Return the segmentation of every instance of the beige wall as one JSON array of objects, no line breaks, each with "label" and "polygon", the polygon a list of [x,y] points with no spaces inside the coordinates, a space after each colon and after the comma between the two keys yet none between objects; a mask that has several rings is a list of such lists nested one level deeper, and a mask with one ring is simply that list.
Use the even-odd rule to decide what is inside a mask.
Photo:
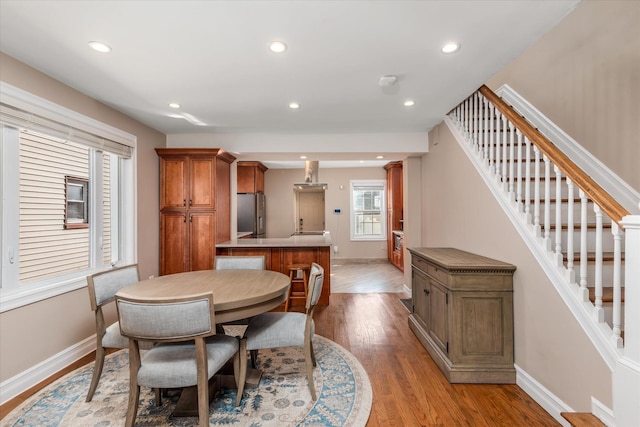
[{"label": "beige wall", "polygon": [[540,41],[489,80],[487,85],[494,90],[506,83],[519,93],[636,190],[640,190],[640,174],[637,169],[640,156],[640,30],[640,1],[601,1],[585,0],[553,30],[543,36]]},{"label": "beige wall", "polygon": [[[0,52],[0,77],[2,81],[67,108],[137,136],[137,165],[138,183],[137,196],[138,222],[138,260],[142,277],[157,275],[159,271],[159,217],[158,213],[159,199],[159,163],[153,148],[166,146],[166,136],[82,94]],[[95,328],[86,288],[0,314],[0,383],[80,342],[95,333]],[[115,318],[114,312],[110,312],[107,319],[111,321]]]},{"label": "beige wall", "polygon": [[431,146],[429,154],[423,155],[423,210],[422,243],[428,247],[453,247],[511,263],[517,267],[514,279],[515,363],[574,410],[591,412],[591,395],[611,408],[611,373],[574,318],[483,181],[445,125],[439,125],[439,143]]},{"label": "beige wall", "polygon": [[[366,242],[350,242],[349,219],[349,194],[350,180],[357,179],[379,179],[386,180],[386,172],[382,167],[370,168],[321,168],[319,174],[319,181],[328,183],[328,188],[325,192],[325,228],[331,233],[332,243],[338,246],[338,254],[332,254],[332,258],[387,259],[386,241]],[[294,196],[293,183],[302,181],[304,177],[304,169],[268,169],[265,174],[265,190],[267,206],[267,220],[266,225],[267,237],[288,237],[295,231]],[[336,208],[342,209],[340,214],[333,213]]]}]

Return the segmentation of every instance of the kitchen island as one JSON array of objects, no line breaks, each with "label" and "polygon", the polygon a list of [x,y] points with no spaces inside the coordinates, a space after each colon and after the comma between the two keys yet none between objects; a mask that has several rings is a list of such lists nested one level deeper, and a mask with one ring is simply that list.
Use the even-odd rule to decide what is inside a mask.
[{"label": "kitchen island", "polygon": [[307,235],[297,235],[285,238],[244,238],[232,240],[216,244],[216,255],[251,256],[261,255],[265,256],[267,270],[277,271],[288,275],[288,265],[298,263],[310,264],[314,262],[323,267],[325,272],[322,293],[319,301],[320,305],[329,305],[331,280],[330,269],[330,252],[332,244],[329,232],[325,232],[321,234]]}]

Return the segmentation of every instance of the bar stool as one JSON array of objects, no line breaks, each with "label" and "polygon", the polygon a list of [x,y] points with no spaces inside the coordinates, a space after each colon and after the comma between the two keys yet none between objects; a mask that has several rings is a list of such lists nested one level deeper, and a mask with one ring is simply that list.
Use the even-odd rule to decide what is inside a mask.
[{"label": "bar stool", "polygon": [[[288,266],[290,281],[289,295],[285,304],[285,311],[289,311],[289,307],[292,300],[299,299],[304,301],[303,305],[306,304],[308,284],[308,278],[307,273],[310,269],[310,264],[296,263]],[[300,284],[303,290],[295,289],[294,288],[296,284]],[[298,272],[302,271],[302,276],[300,279]]]}]

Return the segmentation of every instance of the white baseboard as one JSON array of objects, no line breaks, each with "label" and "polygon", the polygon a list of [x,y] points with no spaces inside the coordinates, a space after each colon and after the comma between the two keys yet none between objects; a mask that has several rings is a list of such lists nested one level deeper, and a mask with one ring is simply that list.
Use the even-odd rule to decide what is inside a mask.
[{"label": "white baseboard", "polygon": [[562,425],[566,427],[571,427],[567,420],[562,417],[561,412],[575,412],[550,391],[519,367],[520,366],[515,365],[516,373],[516,384],[519,386],[541,406],[557,421]]},{"label": "white baseboard", "polygon": [[38,384],[96,349],[96,334],[54,355],[40,363],[0,383],[0,404],[3,404],[32,387]]},{"label": "white baseboard", "polygon": [[592,414],[602,421],[606,426],[610,427],[614,427],[616,424],[614,415],[612,410],[593,397],[591,399],[592,405],[591,410]]}]

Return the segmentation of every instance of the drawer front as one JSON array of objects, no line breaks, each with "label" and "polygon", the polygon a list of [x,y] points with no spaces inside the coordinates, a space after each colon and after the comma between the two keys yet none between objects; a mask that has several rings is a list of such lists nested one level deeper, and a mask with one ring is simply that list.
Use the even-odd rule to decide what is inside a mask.
[{"label": "drawer front", "polygon": [[426,273],[443,284],[449,285],[449,273],[445,270],[441,269],[441,268],[434,265],[428,263]]}]

